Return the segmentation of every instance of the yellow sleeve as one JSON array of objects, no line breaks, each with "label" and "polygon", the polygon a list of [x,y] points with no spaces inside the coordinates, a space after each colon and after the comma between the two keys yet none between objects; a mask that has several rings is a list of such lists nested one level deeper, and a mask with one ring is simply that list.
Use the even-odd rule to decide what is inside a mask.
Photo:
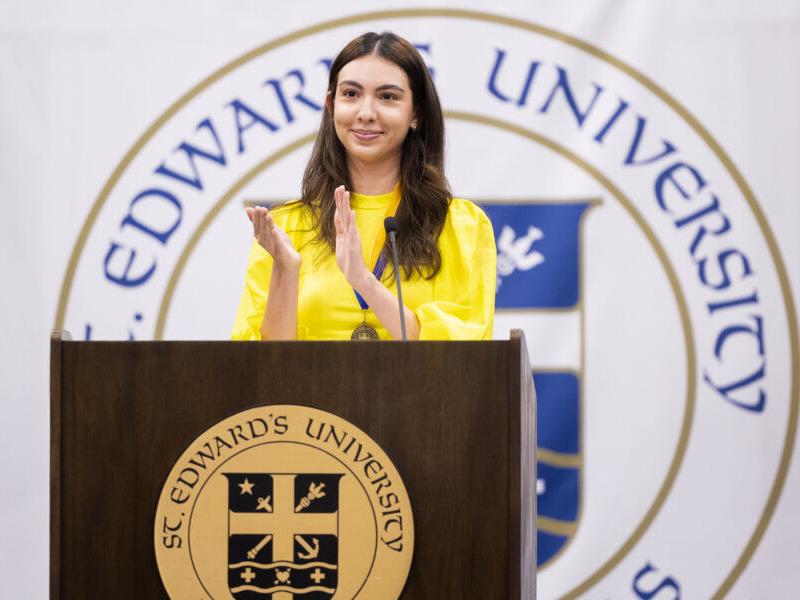
[{"label": "yellow sleeve", "polygon": [[453,199],[439,243],[442,259],[442,270],[433,278],[433,300],[420,304],[414,312],[420,323],[420,340],[477,340],[492,339],[496,284],[496,248],[492,226],[487,216],[479,207],[465,200]]},{"label": "yellow sleeve", "polygon": [[261,340],[260,330],[266,306],[272,266],[272,258],[254,238],[249,255],[245,278],[245,283],[231,336],[232,340]]}]

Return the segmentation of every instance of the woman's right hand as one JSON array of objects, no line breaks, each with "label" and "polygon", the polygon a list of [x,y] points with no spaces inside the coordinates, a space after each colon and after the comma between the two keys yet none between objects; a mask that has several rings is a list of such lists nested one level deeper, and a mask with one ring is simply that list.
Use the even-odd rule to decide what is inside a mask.
[{"label": "woman's right hand", "polygon": [[286,271],[295,271],[299,269],[301,261],[301,256],[293,246],[287,234],[279,227],[275,223],[267,208],[263,207],[247,207],[246,212],[253,225],[254,236],[262,247],[272,256],[274,266]]}]

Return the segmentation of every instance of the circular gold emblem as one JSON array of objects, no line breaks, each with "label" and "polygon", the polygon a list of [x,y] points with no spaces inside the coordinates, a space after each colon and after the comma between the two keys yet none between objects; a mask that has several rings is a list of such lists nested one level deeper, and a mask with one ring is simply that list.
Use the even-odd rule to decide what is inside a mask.
[{"label": "circular gold emblem", "polygon": [[156,509],[154,539],[156,559],[164,587],[172,599],[270,598],[278,600],[297,598],[390,599],[399,597],[407,577],[413,553],[414,534],[411,504],[399,473],[380,447],[361,430],[333,414],[304,406],[274,405],[250,409],[229,417],[200,435],[175,463],[164,484]]},{"label": "circular gold emblem", "polygon": [[375,329],[364,323],[358,327],[354,330],[351,336],[351,340],[359,341],[363,341],[378,340],[379,337]]}]

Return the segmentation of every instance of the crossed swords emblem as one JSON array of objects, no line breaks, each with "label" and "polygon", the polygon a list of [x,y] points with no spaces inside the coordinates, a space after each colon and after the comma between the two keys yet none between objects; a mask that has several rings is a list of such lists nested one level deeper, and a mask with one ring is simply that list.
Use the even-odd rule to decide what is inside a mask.
[{"label": "crossed swords emblem", "polygon": [[[323,489],[326,485],[323,483],[315,484],[312,482],[309,487],[308,494],[302,498],[295,508],[295,512],[299,512],[309,507],[314,500],[325,496]],[[297,541],[304,549],[306,552],[297,556],[302,559],[312,559],[317,557],[319,553],[319,540],[316,538],[312,538],[313,547],[301,536],[296,536]],[[263,548],[272,538],[272,534],[267,534],[247,553],[248,559],[253,560]],[[271,510],[270,496],[258,499],[258,509]]]}]

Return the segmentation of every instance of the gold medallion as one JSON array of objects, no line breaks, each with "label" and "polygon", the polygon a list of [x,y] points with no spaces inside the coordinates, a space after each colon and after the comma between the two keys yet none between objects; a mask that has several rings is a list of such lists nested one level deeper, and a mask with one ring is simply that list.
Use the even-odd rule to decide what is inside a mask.
[{"label": "gold medallion", "polygon": [[335,415],[305,406],[277,405],[248,409],[221,422],[198,437],[175,463],[164,484],[156,510],[154,538],[156,560],[165,589],[172,600],[206,598],[217,600],[261,596],[281,600],[304,597],[345,599],[360,598],[397,599],[403,589],[411,564],[414,540],[413,518],[409,498],[399,473],[380,447],[359,429]]},{"label": "gold medallion", "polygon": [[379,338],[377,331],[373,328],[364,322],[358,327],[354,330],[351,336],[351,340],[361,341],[378,340]]}]

